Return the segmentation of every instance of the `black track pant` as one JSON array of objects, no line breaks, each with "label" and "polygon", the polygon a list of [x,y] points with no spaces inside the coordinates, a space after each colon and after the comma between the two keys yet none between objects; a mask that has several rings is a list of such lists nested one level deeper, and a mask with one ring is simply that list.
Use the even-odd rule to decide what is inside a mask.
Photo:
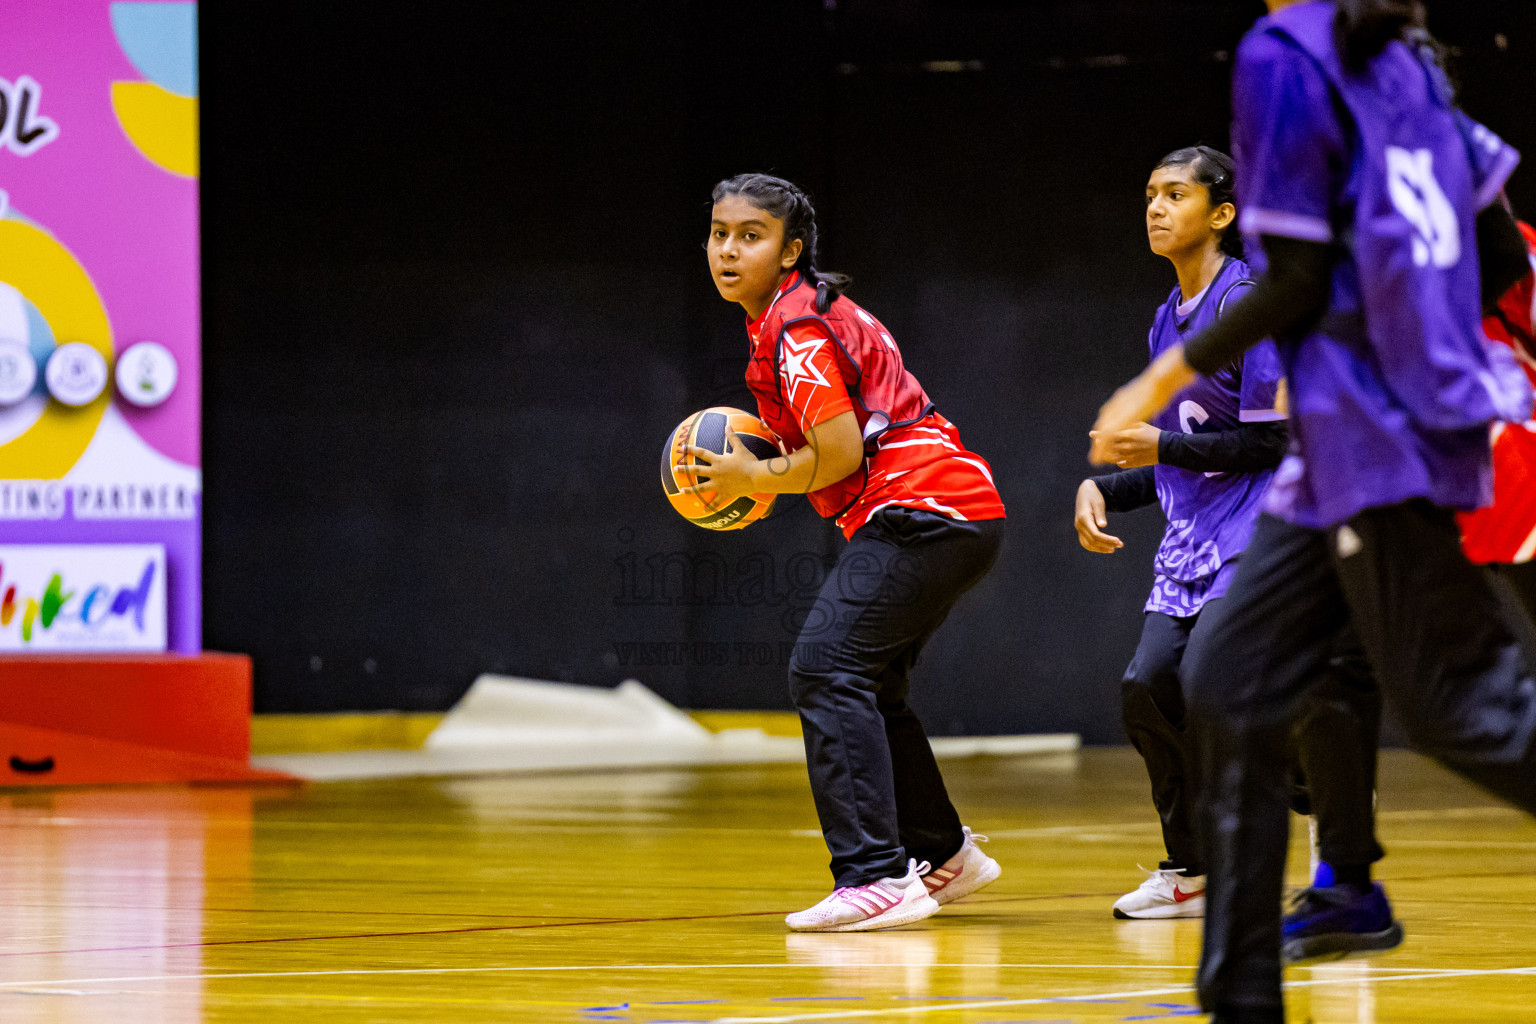
[{"label": "black track pant", "polygon": [[1280,911],[1291,786],[1287,774],[1290,733],[1303,700],[1339,647],[1341,629],[1353,626],[1389,704],[1393,705],[1414,747],[1518,806],[1536,813],[1536,678],[1487,575],[1464,559],[1452,515],[1424,501],[1368,510],[1339,528],[1316,532],[1262,516],[1231,587],[1210,623],[1208,641],[1186,659],[1190,716],[1203,759],[1204,838],[1209,872],[1204,947],[1198,981],[1205,1009],[1281,1017]]},{"label": "black track pant", "polygon": [[[1381,697],[1352,633],[1344,633],[1298,717],[1298,766],[1311,785],[1296,796],[1297,810],[1318,815],[1320,855],[1332,864],[1369,864],[1383,856],[1374,831],[1373,791],[1381,710]],[[1209,602],[1197,615],[1176,617],[1154,612],[1146,613],[1139,645],[1122,681],[1122,720],[1128,736],[1145,762],[1168,856],[1160,865],[1192,876],[1206,874],[1206,861],[1197,834],[1198,757],[1187,724],[1181,670],[1187,652],[1195,652],[1207,641],[1220,599]]]},{"label": "black track pant", "polygon": [[1320,859],[1332,865],[1364,866],[1385,856],[1375,834],[1375,784],[1383,700],[1368,661],[1352,629],[1345,628],[1331,653],[1327,672],[1307,693],[1295,729],[1295,757],[1300,783],[1292,797],[1293,809],[1316,818]]},{"label": "black track pant", "polygon": [[[1381,696],[1369,663],[1351,628],[1339,654],[1332,659],[1334,670],[1327,684],[1320,688],[1305,707],[1297,731],[1298,779],[1292,807],[1300,813],[1317,816],[1321,859],[1333,865],[1366,865],[1385,856],[1374,835],[1375,807],[1374,793],[1381,714]],[[1512,610],[1531,619],[1525,632],[1527,643],[1536,635],[1536,561],[1517,565],[1495,565],[1490,567],[1504,582],[1517,603]]]},{"label": "black track pant", "polygon": [[1161,867],[1182,870],[1189,876],[1205,874],[1203,853],[1196,834],[1196,802],[1197,772],[1186,726],[1185,702],[1180,677],[1180,666],[1193,637],[1199,634],[1200,614],[1178,617],[1150,611],[1145,615],[1139,644],[1121,683],[1122,721],[1130,741],[1143,758],[1151,784],[1153,802],[1161,820],[1166,856]]},{"label": "black track pant", "polygon": [[796,643],[790,666],[791,696],[800,715],[811,786],[837,886],[855,886],[905,874],[908,857],[940,865],[962,848],[963,833],[922,725],[908,703],[908,676],[923,646],[961,596],[986,574],[999,553],[1005,520],[959,521],[934,513],[894,506],[878,511],[851,539],[827,578]]}]

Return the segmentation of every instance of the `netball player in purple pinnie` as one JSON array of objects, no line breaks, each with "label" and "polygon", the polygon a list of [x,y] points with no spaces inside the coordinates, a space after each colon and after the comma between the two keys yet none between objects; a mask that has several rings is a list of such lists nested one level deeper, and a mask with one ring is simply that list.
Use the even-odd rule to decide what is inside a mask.
[{"label": "netball player in purple pinnie", "polygon": [[[1267,0],[1271,11],[1244,38],[1234,67],[1234,138],[1244,233],[1262,242],[1259,283],[1225,317],[1160,357],[1100,410],[1092,458],[1114,462],[1106,439],[1160,411],[1198,375],[1215,373],[1265,336],[1277,339],[1288,382],[1292,450],[1277,473],[1255,532],[1202,648],[1185,659],[1189,713],[1201,750],[1208,888],[1199,994],[1218,1024],[1282,1022],[1280,901],[1288,826],[1286,769],[1293,716],[1346,629],[1353,628],[1414,746],[1516,805],[1536,813],[1536,675],[1488,578],[1462,555],[1453,510],[1479,507],[1491,498],[1490,423],[1529,417],[1532,393],[1508,353],[1482,336],[1480,301],[1495,300],[1527,268],[1518,230],[1497,197],[1519,157],[1491,132],[1459,112],[1422,32],[1422,5],[1401,0]],[[1346,932],[1368,926],[1378,907],[1367,867],[1286,923],[1287,941],[1316,927]]]},{"label": "netball player in purple pinnie", "polygon": [[[1162,826],[1166,857],[1138,888],[1117,900],[1112,911],[1118,918],[1159,919],[1204,916],[1204,856],[1196,834],[1198,767],[1187,729],[1180,663],[1205,640],[1207,610],[1224,596],[1258,517],[1263,494],[1285,452],[1287,436],[1279,403],[1282,372],[1274,344],[1265,341],[1210,377],[1199,378],[1148,424],[1138,424],[1105,441],[1116,463],[1128,470],[1087,480],[1079,487],[1075,523],[1082,546],[1093,552],[1113,553],[1122,543],[1104,532],[1107,515],[1159,502],[1169,522],[1154,563],[1155,583],[1145,607],[1141,640],[1122,681],[1122,721],[1145,763]],[[1228,155],[1204,146],[1175,151],[1161,161],[1146,184],[1146,226],[1151,250],[1172,262],[1180,282],[1156,315],[1148,340],[1153,358],[1213,323],[1253,285],[1235,226],[1235,170]],[[1371,802],[1380,701],[1373,681],[1349,650],[1341,650],[1303,721],[1299,760],[1321,784],[1312,788],[1328,856],[1369,863],[1382,855],[1375,839]]]},{"label": "netball player in purple pinnie", "polygon": [[[1283,374],[1273,344],[1258,345],[1213,377],[1199,379],[1149,423],[1138,424],[1105,441],[1117,464],[1127,471],[1085,480],[1079,488],[1075,522],[1083,548],[1111,554],[1122,542],[1105,532],[1106,515],[1160,502],[1168,523],[1154,562],[1155,582],[1146,606],[1140,643],[1122,682],[1122,717],[1128,735],[1146,763],[1167,855],[1140,887],[1115,901],[1116,918],[1202,917],[1204,912],[1204,858],[1195,834],[1193,761],[1188,747],[1179,666],[1206,604],[1223,596],[1259,511],[1260,498],[1285,451],[1286,433],[1276,399]],[[1152,358],[1215,320],[1252,285],[1235,225],[1234,168],[1228,155],[1203,146],[1173,151],[1156,166],[1146,186],[1146,228],[1152,252],[1171,260],[1179,283],[1157,312],[1148,338]]]}]

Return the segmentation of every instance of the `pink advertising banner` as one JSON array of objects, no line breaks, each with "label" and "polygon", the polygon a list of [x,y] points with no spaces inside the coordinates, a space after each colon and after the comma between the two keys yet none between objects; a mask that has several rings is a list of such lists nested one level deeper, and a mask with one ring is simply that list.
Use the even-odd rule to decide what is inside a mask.
[{"label": "pink advertising banner", "polygon": [[7,0],[0,39],[0,650],[201,650],[200,294],[199,289],[197,4],[92,0]]}]

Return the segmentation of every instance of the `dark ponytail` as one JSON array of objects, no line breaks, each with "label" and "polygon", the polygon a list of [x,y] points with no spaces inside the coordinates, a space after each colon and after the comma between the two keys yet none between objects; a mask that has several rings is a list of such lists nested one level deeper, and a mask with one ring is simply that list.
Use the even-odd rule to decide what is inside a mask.
[{"label": "dark ponytail", "polygon": [[814,208],[806,192],[788,180],[761,173],[745,173],[723,180],[714,187],[711,201],[716,203],[729,196],[738,196],[784,223],[785,244],[796,239],[802,240],[802,250],[794,267],[817,291],[816,307],[819,313],[826,313],[833,301],[852,283],[847,275],[818,270],[815,266],[818,236]]},{"label": "dark ponytail", "polygon": [[1421,0],[1335,0],[1336,10],[1334,28],[1337,48],[1345,65],[1351,71],[1361,71],[1369,61],[1378,55],[1394,40],[1404,39],[1411,29],[1423,30],[1425,23],[1425,8]]},{"label": "dark ponytail", "polygon": [[[1153,171],[1167,167],[1188,167],[1195,183],[1206,188],[1213,208],[1229,203],[1236,207],[1235,174],[1235,163],[1230,155],[1211,147],[1201,145],[1177,150],[1166,155],[1155,167]],[[1223,232],[1219,247],[1222,252],[1234,258],[1244,258],[1244,244],[1235,220]]]}]

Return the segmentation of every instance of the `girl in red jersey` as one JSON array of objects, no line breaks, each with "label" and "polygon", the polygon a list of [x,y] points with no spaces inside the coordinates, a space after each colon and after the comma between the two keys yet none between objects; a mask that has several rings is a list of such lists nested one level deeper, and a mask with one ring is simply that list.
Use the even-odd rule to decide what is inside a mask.
[{"label": "girl in red jersey", "polygon": [[782,438],[789,455],[760,461],[733,440],[724,456],[693,446],[688,452],[707,466],[686,490],[714,492],[722,506],[744,493],[806,493],[818,513],[837,522],[848,541],[801,629],[790,664],[791,693],[802,722],[810,780],[836,883],[832,895],[786,919],[794,931],[850,931],[889,928],[918,921],[997,878],[1001,868],[980,850],[951,803],[921,724],[907,702],[909,670],[957,600],[991,569],[1002,541],[1004,510],[985,459],[970,452],[905,367],[894,339],[875,318],[841,294],[848,279],[815,270],[817,230],[810,198],[788,180],[746,173],[716,185],[707,250],[710,272],[721,295],[746,309],[750,354],[746,377],[764,421]]},{"label": "girl in red jersey", "polygon": [[[1493,428],[1494,500],[1490,506],[1458,515],[1464,550],[1470,561],[1495,565],[1514,590],[1528,615],[1536,623],[1536,421],[1524,423],[1499,423]],[[1536,229],[1521,221],[1518,226],[1526,249],[1527,273],[1494,302],[1485,301],[1484,331],[1489,338],[1510,348],[1532,385],[1536,389],[1536,289]]]}]

